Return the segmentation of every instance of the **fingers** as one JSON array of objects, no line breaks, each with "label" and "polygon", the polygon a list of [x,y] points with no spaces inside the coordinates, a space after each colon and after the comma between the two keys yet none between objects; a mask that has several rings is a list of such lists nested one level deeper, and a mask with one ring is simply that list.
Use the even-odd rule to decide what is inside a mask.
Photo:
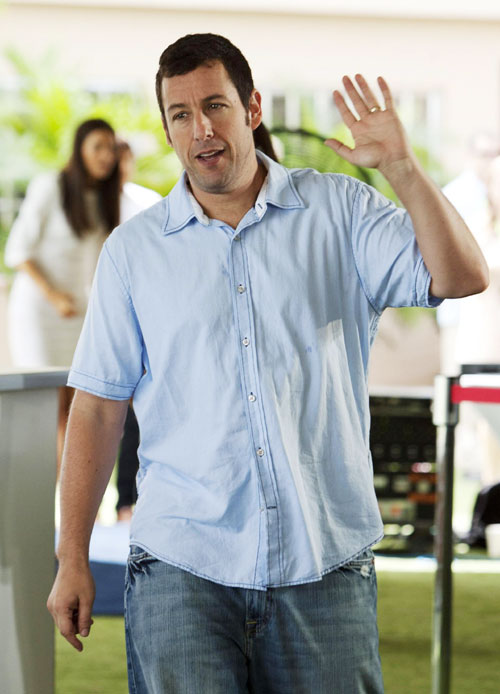
[{"label": "fingers", "polygon": [[54,605],[48,608],[51,612],[55,623],[62,636],[78,651],[83,651],[83,646],[81,642],[77,637],[78,629],[77,623],[78,619],[77,610],[70,607],[59,609]]},{"label": "fingers", "polygon": [[[342,81],[345,89],[360,119],[364,118],[371,113],[378,110],[382,110],[378,100],[362,74],[355,74],[356,86],[348,76],[343,76]],[[334,99],[337,106],[345,123],[350,127],[357,119],[346,103],[342,95],[336,90],[334,93]],[[383,95],[386,109],[390,109],[393,105],[392,96],[388,86],[383,77],[378,77],[377,82]]]},{"label": "fingers", "polygon": [[86,637],[90,634],[90,629],[93,623],[91,616],[91,605],[81,605],[78,614],[77,622],[78,632],[82,637]]},{"label": "fingers", "polygon": [[393,109],[393,101],[391,92],[384,78],[380,76],[377,79],[378,84],[384,99],[386,109]]},{"label": "fingers", "polygon": [[373,93],[365,79],[361,74],[356,74],[355,77],[357,84],[358,84],[364,98],[364,103],[368,112],[370,112],[374,109],[380,109],[379,104]]},{"label": "fingers", "polygon": [[334,151],[340,156],[347,161],[353,164],[352,158],[353,150],[344,144],[340,141],[334,138],[331,138],[326,140],[324,144]]},{"label": "fingers", "polygon": [[[361,119],[369,113],[369,108],[361,97],[357,89],[351,80],[348,76],[344,76],[342,80],[347,93],[351,100],[357,112]],[[359,74],[355,77],[358,78]],[[365,84],[367,89],[366,82]]]},{"label": "fingers", "polygon": [[333,95],[334,101],[345,124],[350,128],[357,120],[347,105],[343,96],[338,90],[334,90]]},{"label": "fingers", "polygon": [[91,616],[91,605],[83,606],[78,609],[67,607],[59,609],[53,605],[49,609],[52,614],[55,623],[61,634],[73,647],[79,651],[83,651],[83,645],[77,637],[77,633],[86,638],[90,634],[90,630],[93,623]]}]

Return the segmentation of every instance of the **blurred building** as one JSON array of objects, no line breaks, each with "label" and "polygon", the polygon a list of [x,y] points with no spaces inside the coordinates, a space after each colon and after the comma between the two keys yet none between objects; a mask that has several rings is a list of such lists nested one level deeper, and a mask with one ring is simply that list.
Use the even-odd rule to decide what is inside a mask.
[{"label": "blurred building", "polygon": [[144,91],[154,100],[153,80],[159,55],[170,42],[187,33],[210,31],[226,35],[241,48],[252,66],[256,84],[263,93],[266,122],[295,127],[306,110],[320,132],[328,132],[338,118],[331,104],[331,90],[339,85],[342,75],[363,71],[369,79],[383,73],[396,93],[402,116],[413,137],[444,162],[451,176],[461,168],[466,142],[479,129],[498,133],[500,120],[500,4],[495,0],[477,0],[473,4],[448,0],[278,0],[124,0],[8,0],[0,6],[0,90],[15,87],[12,69],[1,53],[6,46],[16,47],[26,58],[36,60],[50,47],[55,47],[67,66],[74,66],[89,88],[104,91]]}]

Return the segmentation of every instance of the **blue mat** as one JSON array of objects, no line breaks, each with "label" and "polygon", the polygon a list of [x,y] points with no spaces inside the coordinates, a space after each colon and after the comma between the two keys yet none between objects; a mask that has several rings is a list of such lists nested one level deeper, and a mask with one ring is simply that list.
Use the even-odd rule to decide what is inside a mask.
[{"label": "blue mat", "polygon": [[96,523],[91,537],[89,554],[91,570],[96,584],[96,596],[93,611],[94,615],[123,615],[123,601],[125,572],[129,543],[129,524],[122,522],[111,526],[103,526]]},{"label": "blue mat", "polygon": [[120,564],[90,561],[90,566],[96,585],[96,596],[93,609],[93,615],[123,615],[124,611],[123,601],[124,593],[124,580],[126,567]]}]

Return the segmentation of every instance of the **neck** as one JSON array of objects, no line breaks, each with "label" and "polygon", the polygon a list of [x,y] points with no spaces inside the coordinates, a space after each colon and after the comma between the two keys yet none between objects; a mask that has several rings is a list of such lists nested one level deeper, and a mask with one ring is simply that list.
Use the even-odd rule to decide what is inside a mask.
[{"label": "neck", "polygon": [[227,193],[217,194],[212,194],[190,186],[192,193],[201,206],[205,214],[210,218],[219,220],[229,225],[235,230],[241,220],[252,206],[254,205],[265,178],[266,172],[264,165],[259,162],[256,165],[255,172],[249,182]]}]

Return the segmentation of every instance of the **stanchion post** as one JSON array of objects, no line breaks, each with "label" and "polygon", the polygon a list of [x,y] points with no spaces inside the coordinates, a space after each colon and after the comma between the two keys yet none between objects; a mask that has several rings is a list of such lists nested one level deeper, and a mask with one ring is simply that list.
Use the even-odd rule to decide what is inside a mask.
[{"label": "stanchion post", "polygon": [[451,567],[453,556],[452,520],[453,498],[454,446],[455,427],[458,421],[458,406],[452,403],[451,392],[452,386],[458,383],[458,377],[450,377],[439,375],[435,379],[435,386],[433,408],[433,422],[437,429],[436,457],[437,469],[437,501],[435,515],[435,530],[434,551],[437,563],[435,582],[432,651],[431,661],[432,669],[432,694],[449,694],[450,690],[452,631],[452,574]]}]

